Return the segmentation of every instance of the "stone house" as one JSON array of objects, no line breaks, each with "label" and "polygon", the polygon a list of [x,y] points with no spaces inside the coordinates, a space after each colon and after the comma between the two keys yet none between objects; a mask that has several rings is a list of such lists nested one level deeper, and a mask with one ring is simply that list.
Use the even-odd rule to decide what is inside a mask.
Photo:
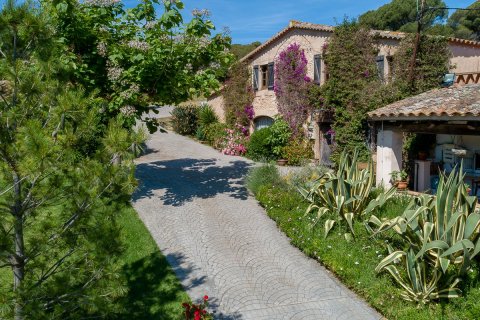
[{"label": "stone house", "polygon": [[[321,53],[328,40],[334,32],[334,27],[325,25],[301,22],[291,21],[288,26],[241,59],[251,68],[252,76],[252,83],[256,92],[253,104],[255,115],[252,127],[253,130],[270,125],[273,121],[274,116],[278,114],[276,98],[273,90],[274,62],[281,51],[287,48],[291,43],[298,43],[304,51],[308,62],[308,75],[316,84],[321,85],[326,81],[328,76]],[[478,83],[480,79],[480,42],[460,39],[450,38],[449,44],[452,55],[451,60],[452,72],[456,74],[456,81],[463,84],[470,83]],[[377,64],[379,75],[383,80],[388,81],[392,63],[392,57],[405,34],[400,32],[382,31],[371,30],[376,35],[378,50]],[[327,141],[323,138],[325,132],[329,127],[328,123],[323,123],[321,119],[312,118],[309,128],[311,138],[315,140],[315,158],[320,159],[325,159]],[[214,109],[220,118],[224,120],[223,99],[220,91],[209,98],[209,103]]]}]

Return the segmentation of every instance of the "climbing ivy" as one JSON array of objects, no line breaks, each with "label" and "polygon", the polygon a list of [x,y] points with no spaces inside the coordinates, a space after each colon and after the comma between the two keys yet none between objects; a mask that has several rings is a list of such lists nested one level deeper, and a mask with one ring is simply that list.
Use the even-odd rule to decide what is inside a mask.
[{"label": "climbing ivy", "polygon": [[439,86],[443,75],[448,71],[450,54],[447,38],[421,35],[417,58],[412,71],[411,66],[415,35],[407,35],[401,42],[396,52],[393,56],[393,67],[391,71],[391,78],[385,83],[379,78],[375,59],[378,53],[377,41],[374,34],[369,30],[353,21],[344,21],[341,25],[337,26],[328,44],[324,48],[323,56],[327,68],[328,78],[327,82],[319,89],[310,90],[310,101],[317,101],[315,108],[334,110],[335,114],[335,120],[333,127],[335,132],[336,148],[333,157],[333,161],[345,149],[349,150],[358,149],[362,158],[366,159],[369,153],[367,139],[368,130],[367,119],[368,112],[404,98],[421,93]]},{"label": "climbing ivy", "polygon": [[414,95],[430,90],[439,86],[442,80],[443,75],[449,71],[451,54],[448,45],[448,40],[446,37],[421,35],[416,59],[412,72],[411,67],[412,57],[415,44],[415,35],[409,34],[401,41],[399,48],[393,57],[394,80],[393,82],[402,97]]},{"label": "climbing ivy", "polygon": [[367,30],[354,22],[346,21],[337,27],[328,44],[324,48],[323,56],[329,76],[327,82],[322,87],[320,93],[323,97],[323,103],[327,108],[335,110],[335,121],[333,125],[337,145],[334,155],[340,153],[344,149],[351,150],[358,148],[364,158],[369,154],[366,146],[367,112],[373,108],[371,99],[378,96],[377,92],[382,85],[377,74],[375,58],[377,54],[374,36]]},{"label": "climbing ivy", "polygon": [[223,89],[224,107],[226,122],[229,126],[233,126],[237,124],[244,126],[249,126],[254,115],[251,107],[254,97],[254,92],[252,87],[249,69],[245,63],[238,62],[230,69],[228,78]]}]

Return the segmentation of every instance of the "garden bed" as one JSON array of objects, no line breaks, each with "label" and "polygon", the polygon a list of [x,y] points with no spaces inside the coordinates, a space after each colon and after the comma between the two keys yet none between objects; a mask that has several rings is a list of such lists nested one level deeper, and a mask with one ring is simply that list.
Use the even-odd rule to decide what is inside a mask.
[{"label": "garden bed", "polygon": [[[426,305],[418,305],[400,299],[400,289],[386,273],[377,274],[374,269],[383,258],[388,254],[385,243],[397,241],[388,234],[384,234],[376,239],[370,236],[361,222],[354,225],[356,237],[356,241],[348,242],[344,240],[344,231],[338,226],[334,228],[325,240],[323,232],[323,224],[319,223],[315,228],[311,228],[311,222],[304,214],[308,205],[294,188],[290,186],[282,179],[264,169],[262,176],[251,177],[247,183],[250,189],[256,194],[256,198],[282,231],[291,239],[291,243],[300,249],[308,256],[318,261],[331,271],[346,285],[362,297],[372,306],[389,319],[480,319],[480,285],[477,279],[477,271],[471,272],[462,286],[463,296],[456,299],[444,300]],[[374,213],[376,216],[392,218],[402,213],[407,203],[402,197],[394,197],[385,206]]]}]

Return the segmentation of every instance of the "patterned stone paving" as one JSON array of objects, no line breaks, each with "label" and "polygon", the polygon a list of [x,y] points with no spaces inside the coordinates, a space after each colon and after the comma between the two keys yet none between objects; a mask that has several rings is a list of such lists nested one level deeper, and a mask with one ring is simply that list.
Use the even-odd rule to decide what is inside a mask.
[{"label": "patterned stone paving", "polygon": [[147,153],[137,161],[137,176],[141,184],[134,197],[134,206],[191,297],[196,300],[207,293],[211,298],[211,306],[217,319],[316,319],[381,319],[380,315],[346,288],[325,269],[313,260],[306,257],[297,249],[291,246],[287,237],[278,230],[275,224],[242,185],[242,180],[252,163],[242,158],[225,156],[208,147],[181,136],[171,133],[166,134],[156,133],[149,139]]}]

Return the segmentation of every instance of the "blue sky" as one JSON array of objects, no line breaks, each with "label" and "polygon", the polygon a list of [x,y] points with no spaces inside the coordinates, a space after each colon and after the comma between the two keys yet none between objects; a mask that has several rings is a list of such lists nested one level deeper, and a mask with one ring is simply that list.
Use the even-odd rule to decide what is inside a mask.
[{"label": "blue sky", "polygon": [[[334,25],[338,21],[342,21],[344,16],[354,18],[369,10],[375,9],[384,4],[390,2],[389,0],[276,0],[184,0],[186,8],[184,14],[185,19],[190,18],[192,8],[210,9],[212,15],[212,19],[219,30],[225,26],[229,27],[234,43],[250,43],[254,41],[264,41],[288,25],[289,20],[297,20],[315,23]],[[446,4],[451,7],[466,7],[476,1],[472,0],[445,0]]]},{"label": "blue sky", "polygon": [[[288,25],[289,20],[296,20],[322,24],[335,25],[337,21],[341,22],[344,17],[355,18],[366,11],[375,9],[391,1],[389,0],[265,0],[183,0],[185,8],[182,13],[185,20],[190,20],[191,12],[194,8],[210,10],[213,22],[219,31],[225,26],[230,29],[234,43],[246,44],[255,41],[263,42]],[[448,7],[466,7],[476,0],[444,0]],[[140,0],[122,0],[127,8],[136,5]],[[6,0],[0,0],[1,6]]]}]

